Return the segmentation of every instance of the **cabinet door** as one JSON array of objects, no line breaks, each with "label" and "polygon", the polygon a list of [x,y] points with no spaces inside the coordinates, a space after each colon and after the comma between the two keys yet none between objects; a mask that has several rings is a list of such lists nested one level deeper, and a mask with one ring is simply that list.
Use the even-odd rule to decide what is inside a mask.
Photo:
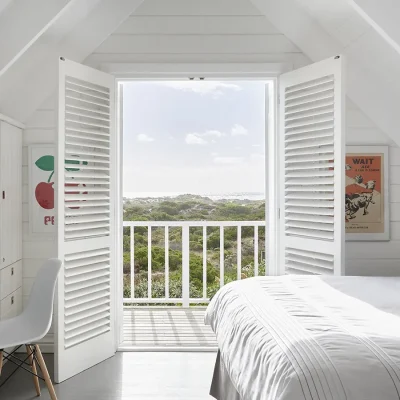
[{"label": "cabinet door", "polygon": [[20,128],[15,127],[3,122],[0,131],[0,169],[1,189],[0,193],[1,205],[0,233],[1,241],[0,256],[1,268],[13,263],[22,258],[22,132]]}]

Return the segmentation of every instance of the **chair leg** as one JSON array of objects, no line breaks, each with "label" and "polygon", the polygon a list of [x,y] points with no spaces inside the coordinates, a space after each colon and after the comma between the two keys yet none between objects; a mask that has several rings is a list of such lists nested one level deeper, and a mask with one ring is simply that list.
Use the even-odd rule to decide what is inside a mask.
[{"label": "chair leg", "polygon": [[3,350],[0,350],[0,376],[1,376],[3,364]]},{"label": "chair leg", "polygon": [[57,397],[50,377],[44,360],[42,354],[38,345],[34,345],[36,349],[36,354],[39,364],[41,370],[47,387],[50,394],[51,400],[57,400]]},{"label": "chair leg", "polygon": [[37,372],[36,363],[34,359],[32,350],[30,346],[28,345],[26,345],[27,354],[29,357],[29,362],[31,366],[32,372],[35,374],[34,376],[33,374],[34,385],[36,390],[37,396],[40,396],[41,394],[40,386],[39,382],[39,378],[36,376],[35,375],[37,375]]}]

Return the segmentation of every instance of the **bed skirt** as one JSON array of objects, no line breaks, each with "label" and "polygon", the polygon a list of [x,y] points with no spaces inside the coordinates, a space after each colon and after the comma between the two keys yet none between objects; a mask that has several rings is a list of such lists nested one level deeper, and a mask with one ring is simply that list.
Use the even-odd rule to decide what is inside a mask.
[{"label": "bed skirt", "polygon": [[210,392],[211,396],[218,400],[241,400],[241,399],[228,374],[224,364],[221,359],[220,352],[218,351]]}]

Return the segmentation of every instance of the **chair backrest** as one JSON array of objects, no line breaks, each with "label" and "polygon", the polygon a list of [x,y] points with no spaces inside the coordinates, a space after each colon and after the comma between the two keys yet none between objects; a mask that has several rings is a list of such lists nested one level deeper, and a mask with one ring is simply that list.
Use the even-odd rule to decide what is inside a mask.
[{"label": "chair backrest", "polygon": [[52,318],[54,298],[55,289],[57,280],[62,264],[61,260],[55,258],[47,260],[37,274],[34,284],[32,288],[28,304],[23,313],[31,320],[33,325],[32,328],[36,331],[47,333],[50,328]]}]

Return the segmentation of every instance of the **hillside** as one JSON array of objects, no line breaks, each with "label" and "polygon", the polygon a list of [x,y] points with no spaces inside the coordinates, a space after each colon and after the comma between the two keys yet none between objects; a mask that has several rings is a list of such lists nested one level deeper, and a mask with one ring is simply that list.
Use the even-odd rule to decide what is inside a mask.
[{"label": "hillside", "polygon": [[124,199],[124,220],[135,221],[140,221],[144,220],[157,221],[194,220],[221,221],[226,220],[250,221],[265,219],[265,201],[239,200],[215,200],[197,195],[192,195],[188,194],[175,197]]},{"label": "hillside", "polygon": [[[172,198],[156,198],[124,199],[124,221],[265,221],[265,202],[248,200],[215,200],[205,197],[193,195],[182,195]],[[182,240],[181,227],[169,228],[169,276],[170,298],[181,298],[182,288]],[[165,233],[164,228],[152,228],[152,297],[165,297]],[[202,228],[190,228],[190,297],[202,298],[203,256],[203,233]],[[135,246],[135,297],[147,297],[148,229],[144,227],[136,227],[134,240]],[[210,297],[219,289],[220,232],[218,227],[208,227],[207,232],[207,293]],[[226,227],[224,231],[224,251],[225,283],[236,279],[237,273],[237,227]],[[254,227],[242,227],[242,279],[254,275]],[[124,227],[124,298],[130,298],[130,229]],[[265,266],[263,261],[265,244],[265,227],[260,227],[259,232],[259,274],[265,274]]]}]

